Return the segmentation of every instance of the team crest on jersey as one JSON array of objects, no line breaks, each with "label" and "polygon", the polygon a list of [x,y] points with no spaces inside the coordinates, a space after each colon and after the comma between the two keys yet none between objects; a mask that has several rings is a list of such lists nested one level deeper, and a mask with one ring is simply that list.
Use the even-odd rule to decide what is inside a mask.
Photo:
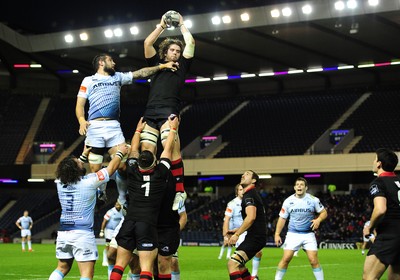
[{"label": "team crest on jersey", "polygon": [[143,181],[150,181],[150,175],[143,175]]},{"label": "team crest on jersey", "polygon": [[105,179],[105,178],[104,174],[100,171],[99,171],[96,173],[99,180],[100,181],[106,180]]},{"label": "team crest on jersey", "polygon": [[370,190],[370,195],[372,196],[379,192],[379,190],[378,185],[374,184],[375,185],[371,185],[369,192]]}]

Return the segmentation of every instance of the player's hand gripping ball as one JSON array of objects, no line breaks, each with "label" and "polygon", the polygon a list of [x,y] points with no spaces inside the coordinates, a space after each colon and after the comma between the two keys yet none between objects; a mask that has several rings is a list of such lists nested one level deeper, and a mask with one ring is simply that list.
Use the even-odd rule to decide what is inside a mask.
[{"label": "player's hand gripping ball", "polygon": [[178,12],[171,10],[164,14],[164,21],[167,27],[167,28],[174,27],[179,27],[180,20],[180,16]]}]

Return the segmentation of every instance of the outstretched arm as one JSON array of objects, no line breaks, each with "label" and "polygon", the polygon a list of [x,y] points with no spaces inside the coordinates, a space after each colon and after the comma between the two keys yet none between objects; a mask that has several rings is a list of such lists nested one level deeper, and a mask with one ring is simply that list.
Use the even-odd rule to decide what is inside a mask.
[{"label": "outstretched arm", "polygon": [[145,67],[133,72],[132,71],[132,75],[133,79],[144,78],[148,77],[155,74],[156,73],[161,70],[166,69],[172,69],[172,71],[176,71],[177,70],[177,66],[176,63],[171,61],[164,64],[160,64],[156,66],[149,67]]},{"label": "outstretched arm", "polygon": [[159,24],[157,24],[156,28],[151,32],[145,40],[144,43],[144,52],[145,58],[150,58],[156,55],[156,49],[154,48],[154,44],[160,35],[164,30],[166,27],[164,20],[164,15],[163,15]]},{"label": "outstretched arm", "polygon": [[135,131],[131,141],[131,150],[129,156],[131,158],[137,158],[139,157],[140,143],[140,137],[141,133],[144,128],[146,124],[147,123],[143,121],[143,117],[141,117],[138,123]]},{"label": "outstretched arm", "polygon": [[185,47],[183,53],[183,57],[185,57],[187,59],[193,58],[194,57],[195,45],[195,41],[192,35],[185,25],[184,24],[183,18],[180,14],[180,24],[179,22],[181,32],[183,36],[185,43]]}]

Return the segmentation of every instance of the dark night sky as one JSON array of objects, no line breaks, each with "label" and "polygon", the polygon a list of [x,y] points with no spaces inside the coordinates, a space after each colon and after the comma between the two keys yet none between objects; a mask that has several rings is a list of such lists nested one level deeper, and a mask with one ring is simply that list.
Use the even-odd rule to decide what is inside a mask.
[{"label": "dark night sky", "polygon": [[265,5],[292,2],[296,1],[244,0],[183,0],[179,1],[175,0],[161,1],[140,1],[136,0],[126,1],[115,0],[111,1],[78,1],[74,0],[68,1],[49,1],[31,0],[20,2],[22,1],[7,1],[0,11],[0,22],[4,23],[23,34],[36,34],[62,31],[100,26],[110,24],[121,24],[130,22],[150,20],[160,18],[163,13],[171,9],[180,12],[183,16],[188,15],[218,11],[236,9],[247,7],[255,7]]}]

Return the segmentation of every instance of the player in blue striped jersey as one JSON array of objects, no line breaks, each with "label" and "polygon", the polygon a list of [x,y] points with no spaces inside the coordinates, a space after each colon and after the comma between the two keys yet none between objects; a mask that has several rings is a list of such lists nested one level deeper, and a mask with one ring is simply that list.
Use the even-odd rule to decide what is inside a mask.
[{"label": "player in blue striped jersey", "polygon": [[280,280],[282,279],[295,252],[302,246],[306,253],[313,270],[314,275],[317,280],[324,280],[323,271],[318,259],[318,249],[314,231],[318,229],[321,222],[327,218],[327,212],[318,198],[307,193],[308,185],[306,179],[300,177],[296,179],[294,188],[295,193],[287,198],[283,204],[276,227],[275,236],[275,243],[278,247],[282,245],[282,240],[280,235],[289,216],[288,232],[283,246],[284,252],[283,256],[278,265],[275,277],[275,280]]},{"label": "player in blue striped jersey", "polygon": [[[99,258],[93,229],[94,217],[94,211],[96,200],[96,194],[97,188],[107,182],[109,178],[118,168],[123,157],[128,151],[127,145],[119,145],[116,155],[110,162],[108,166],[94,173],[84,175],[85,171],[82,161],[73,156],[69,156],[63,159],[59,164],[56,171],[56,183],[58,195],[61,206],[60,228],[57,235],[56,254],[58,261],[57,267],[50,276],[48,280],[61,280],[70,271],[74,259],[77,261],[81,276],[81,280],[93,279],[95,261]],[[87,157],[91,148],[85,148],[82,157]]]},{"label": "player in blue striped jersey", "polygon": [[[126,143],[119,121],[120,113],[120,91],[122,86],[132,84],[133,80],[150,76],[163,69],[169,69],[176,70],[175,63],[170,62],[151,67],[147,67],[131,72],[117,72],[115,69],[116,64],[111,56],[107,54],[99,54],[93,60],[93,66],[96,73],[83,79],[77,96],[76,109],[76,116],[79,123],[79,131],[80,135],[86,135],[85,142],[86,146],[92,147],[88,160],[90,164],[91,173],[98,171],[103,163],[103,155],[107,151],[112,157],[117,150],[117,145]],[[121,180],[117,185],[120,195],[120,203],[124,205],[126,201],[126,181]],[[85,107],[87,100],[89,103],[88,116],[85,118]]]},{"label": "player in blue striped jersey", "polygon": [[31,239],[31,229],[33,225],[33,221],[31,217],[30,218],[29,213],[26,209],[23,214],[16,222],[17,227],[21,230],[21,235],[22,241],[21,239],[22,249],[23,253],[25,250],[25,244],[27,240],[29,252],[33,251],[32,250]]}]

